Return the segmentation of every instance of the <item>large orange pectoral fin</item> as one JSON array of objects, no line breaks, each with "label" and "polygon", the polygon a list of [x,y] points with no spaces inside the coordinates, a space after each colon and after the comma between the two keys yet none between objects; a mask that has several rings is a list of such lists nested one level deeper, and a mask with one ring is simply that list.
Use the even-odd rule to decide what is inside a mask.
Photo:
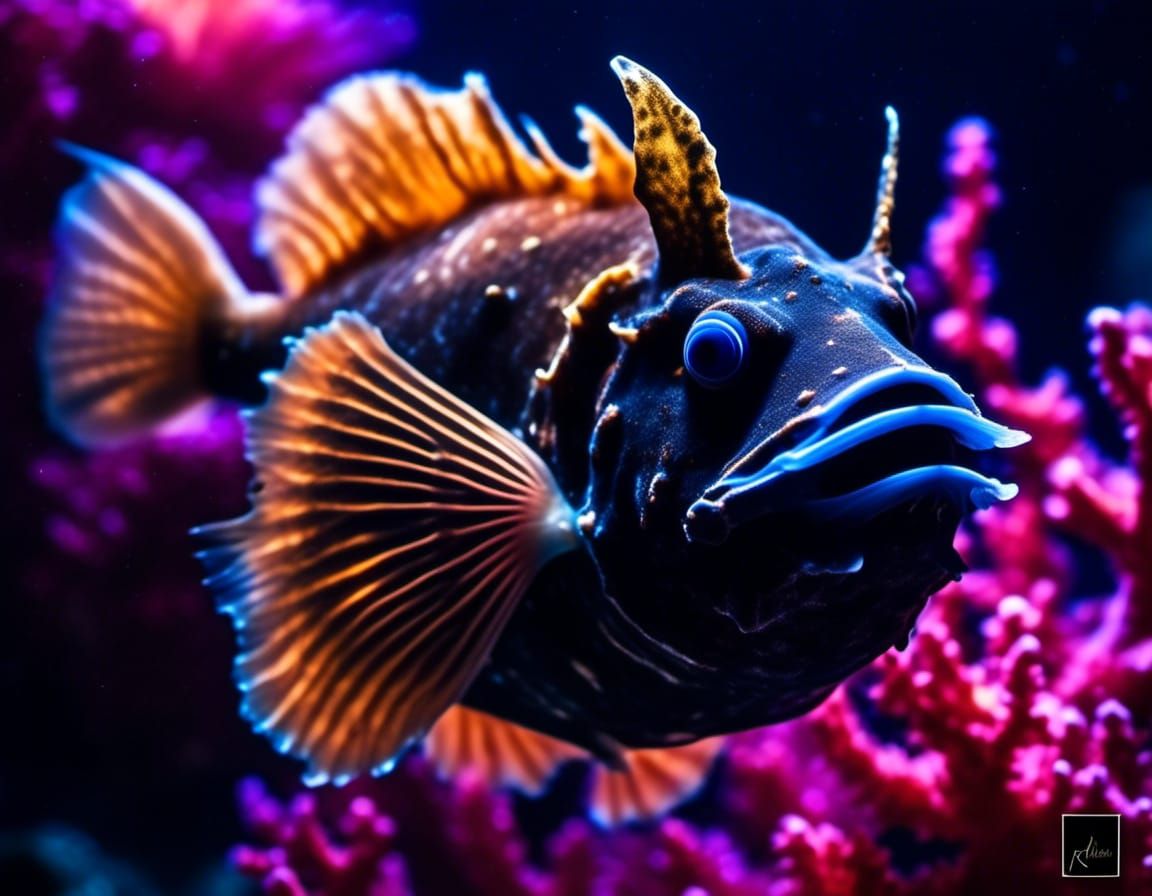
[{"label": "large orange pectoral fin", "polygon": [[383,772],[465,693],[541,564],[551,555],[575,545],[566,508],[547,469],[518,439],[416,371],[388,347],[377,330],[359,315],[340,313],[324,328],[309,332],[295,345],[284,373],[270,379],[269,402],[249,416],[248,449],[260,484],[247,517],[201,530],[211,546],[202,553],[222,610],[234,618],[239,644],[236,672],[246,715],[284,751],[309,761],[312,781],[342,780],[362,772]]},{"label": "large orange pectoral fin", "polygon": [[615,770],[599,765],[594,769],[591,786],[590,803],[591,813],[596,821],[607,826],[648,819],[661,815],[689,797],[701,787],[724,743],[724,738],[716,737],[677,747],[629,750],[623,754],[624,768]]},{"label": "large orange pectoral fin", "polygon": [[425,749],[440,772],[445,775],[454,775],[466,771],[476,774],[493,786],[513,786],[529,794],[539,793],[559,766],[570,760],[587,758],[587,753],[572,744],[463,706],[454,706],[442,715],[430,731],[425,743]]}]

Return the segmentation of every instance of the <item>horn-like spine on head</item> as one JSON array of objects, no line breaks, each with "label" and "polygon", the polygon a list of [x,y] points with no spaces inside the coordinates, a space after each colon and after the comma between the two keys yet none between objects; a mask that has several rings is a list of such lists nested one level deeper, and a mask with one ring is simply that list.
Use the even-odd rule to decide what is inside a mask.
[{"label": "horn-like spine on head", "polygon": [[728,232],[729,201],[722,190],[715,164],[715,151],[700,128],[699,119],[653,73],[620,55],[610,63],[623,85],[633,110],[635,134],[634,149],[636,164],[635,195],[648,212],[659,254],[659,277],[667,285],[691,278],[744,279],[749,273],[737,259]]},{"label": "horn-like spine on head", "polygon": [[882,161],[872,228],[870,237],[865,253],[887,257],[891,254],[891,218],[894,206],[894,194],[897,178],[899,147],[899,118],[893,106],[887,106],[885,111],[888,127],[886,151]]}]

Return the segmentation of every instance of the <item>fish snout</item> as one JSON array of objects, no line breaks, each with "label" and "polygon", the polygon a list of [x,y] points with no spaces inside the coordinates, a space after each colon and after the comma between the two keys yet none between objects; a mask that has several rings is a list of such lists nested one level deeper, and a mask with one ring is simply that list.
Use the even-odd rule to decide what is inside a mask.
[{"label": "fish snout", "polygon": [[893,507],[930,495],[964,506],[979,508],[1016,496],[1017,487],[983,475],[966,464],[974,452],[1013,447],[1029,441],[1029,436],[983,417],[972,400],[949,376],[925,367],[891,367],[860,378],[790,422],[729,465],[718,480],[690,506],[683,527],[690,542],[721,544],[735,526],[775,514],[787,514],[821,522],[862,523]]}]

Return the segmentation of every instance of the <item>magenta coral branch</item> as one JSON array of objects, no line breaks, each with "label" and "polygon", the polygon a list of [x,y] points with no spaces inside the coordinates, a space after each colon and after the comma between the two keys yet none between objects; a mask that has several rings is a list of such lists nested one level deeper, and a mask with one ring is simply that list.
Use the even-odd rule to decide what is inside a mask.
[{"label": "magenta coral branch", "polygon": [[240,807],[256,837],[271,845],[267,848],[242,846],[233,851],[233,861],[239,870],[261,881],[264,891],[273,896],[403,896],[410,893],[404,861],[393,852],[395,827],[389,818],[379,813],[370,798],[359,796],[348,801],[337,823],[340,839],[330,835],[320,821],[315,797],[301,794],[285,806],[273,799],[260,782],[251,779],[240,783],[239,794]]}]

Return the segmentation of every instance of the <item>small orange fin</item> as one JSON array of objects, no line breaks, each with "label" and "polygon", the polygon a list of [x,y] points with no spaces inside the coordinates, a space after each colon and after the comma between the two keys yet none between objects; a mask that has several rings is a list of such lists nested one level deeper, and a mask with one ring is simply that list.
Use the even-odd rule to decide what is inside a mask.
[{"label": "small orange fin", "polygon": [[445,775],[454,775],[466,770],[472,771],[493,786],[513,786],[529,794],[539,793],[559,766],[569,760],[587,758],[587,752],[569,743],[458,704],[446,711],[434,725],[425,741],[425,749],[440,772]]},{"label": "small orange fin", "polygon": [[598,764],[594,767],[589,801],[592,816],[600,824],[608,826],[653,818],[669,810],[692,795],[703,784],[714,761],[724,744],[724,737],[716,737],[677,747],[628,750],[623,754],[624,768],[616,770]]},{"label": "small orange fin", "polygon": [[319,282],[334,268],[367,247],[386,247],[411,235],[442,226],[466,210],[487,201],[557,193],[600,205],[632,201],[633,157],[601,120],[581,109],[582,133],[589,146],[589,163],[578,170],[560,160],[533,129],[536,154],[519,139],[491,97],[483,77],[469,74],[460,90],[435,90],[414,77],[391,72],[355,76],[337,85],[320,105],[312,109],[288,137],[288,149],[258,188],[257,247],[269,257],[287,294],[296,296]]},{"label": "small orange fin", "polygon": [[199,531],[211,546],[201,554],[222,610],[233,617],[239,643],[236,671],[245,715],[283,751],[310,762],[309,783],[340,782],[363,772],[383,773],[457,701],[472,682],[537,571],[550,556],[575,546],[570,513],[546,467],[522,442],[415,370],[389,348],[379,331],[358,314],[338,312],[331,323],[296,342],[284,372],[269,378],[269,400],[248,417],[248,450],[259,483],[249,515]]}]

